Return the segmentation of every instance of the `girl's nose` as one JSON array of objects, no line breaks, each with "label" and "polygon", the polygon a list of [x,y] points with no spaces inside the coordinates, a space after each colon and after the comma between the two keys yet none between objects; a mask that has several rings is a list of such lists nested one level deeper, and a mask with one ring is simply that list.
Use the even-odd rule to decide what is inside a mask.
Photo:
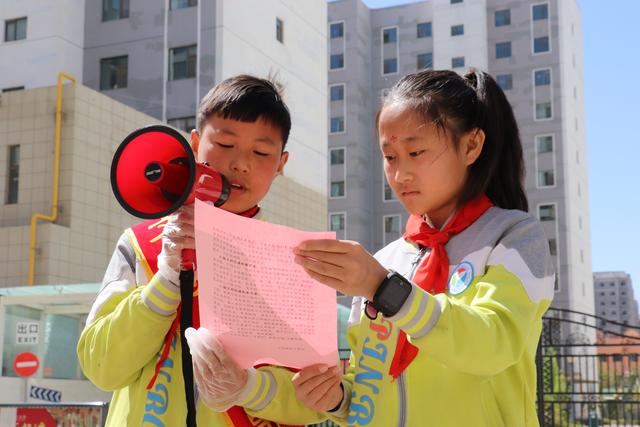
[{"label": "girl's nose", "polygon": [[410,182],[413,178],[413,174],[410,170],[406,168],[398,167],[395,172],[394,177],[395,181],[399,183],[405,183]]}]

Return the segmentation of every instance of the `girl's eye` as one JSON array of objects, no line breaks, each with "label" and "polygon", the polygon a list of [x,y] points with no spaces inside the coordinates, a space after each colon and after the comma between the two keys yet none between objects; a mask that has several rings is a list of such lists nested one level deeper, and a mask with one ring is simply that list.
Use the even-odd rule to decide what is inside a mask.
[{"label": "girl's eye", "polygon": [[269,153],[260,152],[258,151],[254,151],[255,154],[259,156],[265,157],[269,156]]},{"label": "girl's eye", "polygon": [[389,162],[395,159],[395,157],[393,156],[389,156],[385,155],[384,158],[387,162]]},{"label": "girl's eye", "polygon": [[427,150],[420,150],[418,151],[411,152],[408,154],[412,157],[416,157],[424,153]]},{"label": "girl's eye", "polygon": [[229,148],[233,148],[233,145],[218,143],[217,141],[216,144],[222,148],[229,149]]}]

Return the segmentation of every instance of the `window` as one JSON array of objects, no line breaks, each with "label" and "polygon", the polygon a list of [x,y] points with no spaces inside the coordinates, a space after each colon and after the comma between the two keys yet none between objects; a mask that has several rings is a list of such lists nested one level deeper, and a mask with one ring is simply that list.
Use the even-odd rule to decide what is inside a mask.
[{"label": "window", "polygon": [[197,0],[171,0],[170,5],[170,10],[181,9],[186,8],[193,7],[197,6]]},{"label": "window", "polygon": [[549,245],[550,253],[552,256],[556,256],[557,254],[557,243],[555,238],[551,239],[549,239]]},{"label": "window", "polygon": [[339,232],[340,231],[344,231],[345,229],[345,214],[343,213],[338,213],[334,214],[330,214],[330,230],[333,231]]},{"label": "window", "polygon": [[334,70],[344,68],[344,55],[342,54],[332,54],[330,57],[330,69]]},{"label": "window", "polygon": [[507,9],[503,10],[499,10],[495,12],[495,26],[497,27],[510,25],[511,23],[510,9]]},{"label": "window", "polygon": [[417,57],[417,69],[419,70],[428,69],[432,69],[433,67],[433,57],[432,53],[422,53],[424,54],[419,54]]},{"label": "window", "polygon": [[390,59],[385,59],[383,65],[383,74],[390,74],[397,73],[398,71],[398,65],[397,58],[388,58]]},{"label": "window", "polygon": [[547,204],[549,205],[540,205],[539,208],[539,217],[540,221],[552,221],[556,219],[555,205],[551,204]]},{"label": "window", "polygon": [[192,116],[190,117],[176,118],[168,120],[168,124],[178,129],[180,129],[186,132],[190,132],[192,130],[196,128],[196,117]]},{"label": "window", "polygon": [[512,57],[511,56],[511,42],[510,41],[506,42],[496,43],[496,59]]},{"label": "window", "polygon": [[459,36],[464,34],[464,25],[460,24],[461,25],[457,25],[451,26],[451,36]]},{"label": "window", "polygon": [[190,78],[194,78],[196,75],[197,53],[197,45],[192,45],[183,47],[173,48],[169,50],[169,80],[177,80]]},{"label": "window", "polygon": [[3,88],[2,90],[2,93],[4,93],[16,91],[24,90],[25,87],[23,86],[16,86],[14,87]]},{"label": "window", "polygon": [[337,197],[344,197],[345,193],[345,183],[346,182],[342,181],[331,182],[330,197],[334,198]]},{"label": "window", "polygon": [[551,102],[543,102],[541,103],[536,103],[536,120],[550,119],[552,117],[552,113]]},{"label": "window", "polygon": [[538,174],[538,187],[545,187],[554,186],[555,182],[554,177],[554,171],[552,170],[548,170],[544,171],[539,171]]},{"label": "window", "polygon": [[383,228],[384,226],[383,244],[386,246],[390,242],[395,240],[399,238],[401,234],[400,227],[400,215],[389,215],[383,217]]},{"label": "window", "polygon": [[496,81],[503,91],[510,90],[511,90],[513,86],[513,82],[512,75],[510,74],[504,74],[502,75],[497,75],[496,77]]},{"label": "window", "polygon": [[551,73],[550,69],[546,69],[544,70],[536,70],[534,74],[535,86],[541,86],[550,85],[551,81]]},{"label": "window", "polygon": [[392,189],[388,183],[385,176],[385,178],[383,178],[383,186],[384,184],[383,193],[383,201],[390,201],[397,200],[396,196]]},{"label": "window", "polygon": [[276,38],[280,43],[284,43],[284,25],[283,21],[279,18],[276,18]]},{"label": "window", "polygon": [[336,149],[331,149],[330,152],[330,161],[331,165],[340,165],[344,164],[345,160],[345,149],[343,148],[340,148]]},{"label": "window", "polygon": [[536,150],[538,154],[550,152],[554,151],[553,150],[553,140],[552,136],[537,136],[536,139]]},{"label": "window", "polygon": [[339,101],[344,100],[344,88],[345,88],[344,84],[339,84],[341,85],[334,85],[330,86],[330,100],[333,101]]},{"label": "window", "polygon": [[6,204],[15,204],[18,202],[19,172],[20,150],[20,145],[12,145],[8,147],[9,152],[8,155],[8,173]]},{"label": "window", "polygon": [[344,37],[344,23],[342,22],[336,22],[338,23],[334,23],[330,24],[330,37],[331,39]]},{"label": "window", "polygon": [[543,20],[548,19],[548,4],[540,4],[532,6],[532,10],[533,20]]},{"label": "window", "polygon": [[108,21],[121,19],[125,19],[129,17],[129,0],[102,0],[102,21]]},{"label": "window", "polygon": [[27,19],[25,16],[24,18],[14,19],[5,21],[5,42],[17,41],[18,40],[26,39],[27,23]]},{"label": "window", "polygon": [[432,23],[430,22],[425,22],[423,23],[418,23],[417,26],[417,38],[422,38],[431,37],[432,35]]},{"label": "window", "polygon": [[107,90],[118,89],[127,87],[128,61],[128,56],[121,56],[119,57],[101,59],[100,64],[100,90]]},{"label": "window", "polygon": [[383,29],[383,43],[387,44],[388,43],[395,43],[397,40],[397,28],[385,28],[387,29]]},{"label": "window", "polygon": [[548,36],[544,36],[542,37],[538,37],[534,39],[534,53],[540,53],[549,52],[549,38]]},{"label": "window", "polygon": [[392,216],[386,216],[384,219],[384,223],[385,233],[399,233],[400,231],[400,216],[396,215]]},{"label": "window", "polygon": [[330,132],[333,133],[339,133],[344,132],[345,128],[344,123],[344,117],[340,116],[338,117],[333,117],[331,118],[330,127]]},{"label": "window", "polygon": [[455,57],[453,58],[452,59],[452,68],[461,68],[465,66],[465,58],[463,57]]}]

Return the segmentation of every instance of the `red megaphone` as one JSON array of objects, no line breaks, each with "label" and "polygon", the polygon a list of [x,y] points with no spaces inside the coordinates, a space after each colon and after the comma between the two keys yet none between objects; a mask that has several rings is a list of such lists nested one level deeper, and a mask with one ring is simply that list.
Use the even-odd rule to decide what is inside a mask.
[{"label": "red megaphone", "polygon": [[111,184],[115,197],[127,212],[139,218],[150,219],[160,218],[169,215],[183,205],[193,203],[196,196],[201,200],[213,202],[215,206],[221,206],[229,198],[230,188],[228,180],[221,174],[204,163],[197,163],[192,149],[185,138],[176,130],[168,126],[160,125],[152,125],[137,130],[128,135],[116,150],[111,167]]}]

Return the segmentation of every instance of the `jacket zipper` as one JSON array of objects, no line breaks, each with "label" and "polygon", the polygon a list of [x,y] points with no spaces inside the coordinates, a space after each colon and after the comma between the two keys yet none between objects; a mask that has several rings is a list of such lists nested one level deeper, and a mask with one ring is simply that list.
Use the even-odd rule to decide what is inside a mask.
[{"label": "jacket zipper", "polygon": [[[398,385],[400,411],[398,423],[398,427],[406,427],[406,414],[407,410],[406,393],[405,373],[403,371],[399,376],[397,381]],[[411,263],[412,267],[409,276],[409,280],[412,280],[419,265],[426,253],[426,248],[421,248],[414,258]]]}]

